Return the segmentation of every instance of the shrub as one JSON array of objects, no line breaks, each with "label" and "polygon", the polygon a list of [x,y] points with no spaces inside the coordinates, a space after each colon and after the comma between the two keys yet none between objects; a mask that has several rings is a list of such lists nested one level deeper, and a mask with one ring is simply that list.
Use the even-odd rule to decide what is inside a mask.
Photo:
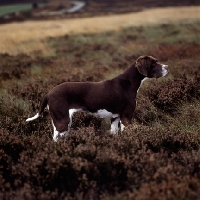
[{"label": "shrub", "polygon": [[199,98],[200,94],[200,77],[199,75],[195,75],[193,79],[189,78],[185,76],[181,78],[173,80],[169,80],[164,82],[159,83],[159,85],[155,84],[149,87],[147,91],[147,94],[151,102],[158,108],[165,111],[170,112],[176,111],[177,107],[184,101],[189,101],[195,98]]}]

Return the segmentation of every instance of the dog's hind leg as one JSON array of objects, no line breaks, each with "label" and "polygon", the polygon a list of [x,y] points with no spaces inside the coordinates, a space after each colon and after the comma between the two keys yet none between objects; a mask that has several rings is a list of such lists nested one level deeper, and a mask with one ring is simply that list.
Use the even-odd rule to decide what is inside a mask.
[{"label": "dog's hind leg", "polygon": [[56,143],[59,137],[66,137],[68,134],[69,130],[67,131],[65,131],[61,133],[58,131],[57,131],[55,126],[52,120],[53,130],[53,139]]},{"label": "dog's hind leg", "polygon": [[54,99],[54,100],[49,103],[49,110],[52,118],[52,122],[54,129],[53,140],[56,141],[60,137],[65,137],[69,130],[70,119],[69,116],[69,110],[68,106],[67,101],[61,99],[57,100]]},{"label": "dog's hind leg", "polygon": [[56,129],[55,125],[54,124],[52,119],[53,132],[53,140],[56,142],[58,138],[59,134],[59,133]]},{"label": "dog's hind leg", "polygon": [[72,118],[74,113],[82,109],[69,109],[69,121],[67,134],[69,132],[72,124]]},{"label": "dog's hind leg", "polygon": [[57,141],[59,137],[66,137],[68,135],[69,129],[70,128],[68,123],[68,130],[61,132],[60,132],[57,130],[55,125],[54,124],[53,120],[52,119],[53,131],[53,140],[56,142]]}]

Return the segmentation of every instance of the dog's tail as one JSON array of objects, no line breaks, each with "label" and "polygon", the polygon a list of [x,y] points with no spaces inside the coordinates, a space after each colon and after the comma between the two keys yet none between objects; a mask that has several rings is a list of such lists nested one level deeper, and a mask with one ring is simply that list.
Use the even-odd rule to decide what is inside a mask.
[{"label": "dog's tail", "polygon": [[43,100],[38,113],[34,116],[30,118],[26,119],[26,123],[27,122],[37,119],[42,113],[47,105],[48,101],[47,99],[47,95],[46,94]]}]

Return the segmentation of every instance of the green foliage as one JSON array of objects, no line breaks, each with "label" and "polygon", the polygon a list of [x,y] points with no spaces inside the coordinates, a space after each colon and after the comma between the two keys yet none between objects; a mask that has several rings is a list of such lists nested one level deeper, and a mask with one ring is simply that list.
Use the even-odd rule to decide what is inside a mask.
[{"label": "green foliage", "polygon": [[[26,11],[31,10],[32,6],[32,4],[14,4],[12,5],[0,6],[0,16],[3,16],[7,14],[18,12]],[[45,4],[39,4],[39,6],[43,6]]]},{"label": "green foliage", "polygon": [[200,31],[199,25],[200,23],[198,20],[194,25],[191,21],[187,20],[185,20],[185,21],[181,23],[165,24],[147,27],[143,27],[142,29],[142,33],[139,38],[143,38],[151,42],[162,43],[166,43],[171,44],[184,42],[182,43],[195,43],[199,44],[200,40],[200,38],[196,33]]}]

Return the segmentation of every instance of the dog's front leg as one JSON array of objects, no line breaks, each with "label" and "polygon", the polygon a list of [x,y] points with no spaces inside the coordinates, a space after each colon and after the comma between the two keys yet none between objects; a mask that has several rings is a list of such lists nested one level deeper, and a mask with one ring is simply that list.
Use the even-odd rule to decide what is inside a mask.
[{"label": "dog's front leg", "polygon": [[133,118],[133,113],[131,112],[127,113],[125,113],[120,116],[121,122],[120,120],[121,128],[121,133],[124,129],[124,128],[131,124],[132,116]]},{"label": "dog's front leg", "polygon": [[126,107],[126,109],[124,109],[124,110],[120,115],[120,116],[121,122],[120,120],[121,128],[121,132],[123,131],[126,126],[130,125],[133,117],[133,114],[135,110],[136,105],[136,101],[133,102]]},{"label": "dog's front leg", "polygon": [[111,134],[117,134],[119,130],[119,128],[120,118],[118,117],[114,118],[112,118],[111,121],[111,132],[110,130]]},{"label": "dog's front leg", "polygon": [[122,133],[124,131],[125,125],[121,122],[123,121],[120,121],[120,125],[121,131]]},{"label": "dog's front leg", "polygon": [[123,117],[120,122],[121,124],[121,132],[124,131],[124,128],[131,124],[131,118],[129,119],[130,118],[125,118]]}]

